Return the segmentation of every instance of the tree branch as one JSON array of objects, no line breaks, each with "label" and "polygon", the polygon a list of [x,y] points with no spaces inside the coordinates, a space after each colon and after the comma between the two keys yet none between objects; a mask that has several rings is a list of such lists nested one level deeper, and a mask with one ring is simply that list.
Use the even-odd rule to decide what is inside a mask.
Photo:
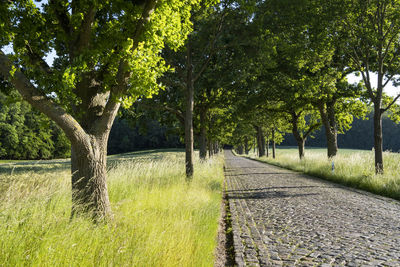
[{"label": "tree branch", "polygon": [[175,115],[181,124],[183,125],[185,124],[185,120],[184,115],[180,110],[172,108],[168,106],[164,105],[148,105],[142,102],[141,101],[138,105],[145,108],[150,109],[164,110],[170,112],[170,113]]},{"label": "tree branch", "polygon": [[96,12],[94,6],[91,6],[87,12],[85,13],[84,18],[81,24],[79,34],[74,44],[75,47],[71,47],[72,51],[71,51],[73,55],[79,54],[81,52],[86,48],[89,46],[90,42],[92,26]]},{"label": "tree branch", "polygon": [[316,124],[310,125],[309,129],[305,133],[303,137],[304,138],[305,138],[321,125],[321,123],[314,123]]},{"label": "tree branch", "polygon": [[102,114],[95,124],[93,125],[97,128],[93,132],[98,132],[102,134],[108,135],[112,127],[112,125],[117,114],[120,106],[121,104],[120,100],[116,96],[111,93],[110,94],[109,99],[106,105]]},{"label": "tree branch", "polygon": [[393,100],[386,108],[382,109],[382,113],[387,111],[390,107],[394,105],[396,101],[400,98],[400,94],[398,94]]},{"label": "tree branch", "polygon": [[34,52],[29,43],[28,42],[25,46],[27,50],[28,54],[28,56],[32,64],[35,65],[39,66],[40,69],[44,72],[48,74],[52,74],[52,72],[51,68],[44,59]]},{"label": "tree branch", "polygon": [[156,8],[156,3],[157,5],[158,0],[147,0],[144,6],[141,17],[138,22],[134,33],[132,37],[133,41],[132,51],[134,51],[137,47],[139,43],[140,37],[143,33],[145,29],[145,25],[150,21],[150,17]]},{"label": "tree branch", "polygon": [[[59,125],[63,130],[69,139],[74,143],[74,142],[82,144],[86,147],[86,133],[79,123],[61,107],[55,103],[43,93],[38,90],[21,71],[18,71],[6,55],[0,50],[0,73],[5,79],[10,81],[26,101],[45,114]],[[14,71],[13,75],[10,74]]]},{"label": "tree branch", "polygon": [[215,47],[216,41],[220,33],[221,33],[224,19],[226,13],[223,13],[219,22],[218,27],[213,39],[210,42],[210,52],[206,60],[202,65],[200,69],[193,79],[193,82],[196,82],[203,72],[204,72],[208,65],[211,59],[215,52]]},{"label": "tree branch", "polygon": [[385,82],[382,87],[382,88],[386,88],[384,87],[390,82],[388,81],[392,81],[390,80],[396,75],[394,74],[390,75],[389,77]]}]

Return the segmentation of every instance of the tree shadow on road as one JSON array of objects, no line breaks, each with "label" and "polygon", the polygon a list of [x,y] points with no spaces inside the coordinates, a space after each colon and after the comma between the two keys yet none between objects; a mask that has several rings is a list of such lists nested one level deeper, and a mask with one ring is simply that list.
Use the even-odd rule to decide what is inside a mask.
[{"label": "tree shadow on road", "polygon": [[263,199],[282,198],[303,197],[319,195],[321,194],[317,193],[292,193],[288,191],[280,190],[275,189],[279,189],[302,188],[315,187],[317,186],[300,186],[296,187],[274,187],[257,189],[243,190],[230,190],[226,191],[227,195],[229,199]]},{"label": "tree shadow on road", "polygon": [[227,173],[227,175],[232,176],[238,176],[255,175],[283,175],[288,174],[293,175],[293,172],[288,173],[280,172],[269,172],[259,173],[257,172],[253,173],[249,172],[247,173],[235,174],[231,174]]}]

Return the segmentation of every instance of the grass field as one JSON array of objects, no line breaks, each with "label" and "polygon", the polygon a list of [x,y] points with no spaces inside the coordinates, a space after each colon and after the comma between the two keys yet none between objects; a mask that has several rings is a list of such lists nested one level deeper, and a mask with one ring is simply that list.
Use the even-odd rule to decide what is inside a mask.
[{"label": "grass field", "polygon": [[213,266],[214,252],[221,200],[221,192],[223,176],[223,158],[216,157],[204,163],[195,162],[195,175],[191,184],[185,183],[184,170],[184,152],[167,150],[139,152],[109,157],[109,165],[108,181],[110,198],[115,218],[111,223],[94,225],[89,219],[77,218],[70,221],[70,177],[69,162],[65,160],[36,162],[14,162],[0,165],[0,266]]},{"label": "grass field", "polygon": [[[400,200],[400,153],[384,152],[384,167],[385,173],[382,175],[375,175],[374,162],[374,152],[365,150],[339,149],[339,154],[333,159],[334,167],[334,171],[332,171],[332,160],[327,159],[327,153],[325,148],[318,148],[306,149],[305,155],[305,159],[299,160],[298,152],[297,148],[278,148],[275,161],[271,156],[259,158],[259,160],[283,167],[302,172],[339,183],[358,188],[378,194]],[[249,157],[256,158],[254,153]]]}]

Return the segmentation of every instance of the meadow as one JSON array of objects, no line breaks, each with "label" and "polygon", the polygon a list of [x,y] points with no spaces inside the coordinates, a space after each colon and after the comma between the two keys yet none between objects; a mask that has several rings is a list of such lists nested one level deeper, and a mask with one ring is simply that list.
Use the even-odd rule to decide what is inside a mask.
[{"label": "meadow", "polygon": [[223,174],[223,157],[215,157],[203,163],[195,162],[195,174],[192,183],[185,182],[184,155],[183,151],[167,150],[158,150],[132,153],[108,157],[108,188],[114,216],[114,220],[108,223],[93,224],[90,219],[82,217],[70,219],[71,196],[70,189],[70,173],[69,160],[12,162],[0,162],[0,266],[212,266],[214,262],[214,250],[217,244],[216,238],[220,211]]},{"label": "meadow", "polygon": [[[258,158],[253,151],[249,154],[250,157],[258,160],[311,175],[356,188],[362,189],[377,194],[400,200],[400,153],[393,153],[388,151],[384,152],[384,175],[375,175],[374,160],[374,152],[370,150],[339,149],[338,155],[333,159],[328,159],[326,149],[324,148],[306,148],[305,157],[302,161],[299,159],[297,147],[286,148],[277,148],[276,153],[276,160],[271,156]],[[332,162],[334,165],[334,170],[332,170]]]}]

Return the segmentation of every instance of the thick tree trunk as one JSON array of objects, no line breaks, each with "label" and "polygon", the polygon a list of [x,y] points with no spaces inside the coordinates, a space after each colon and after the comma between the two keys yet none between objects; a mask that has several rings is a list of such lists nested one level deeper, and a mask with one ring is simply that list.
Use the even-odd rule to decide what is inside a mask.
[{"label": "thick tree trunk", "polygon": [[325,110],[325,106],[323,103],[319,105],[319,110],[322,122],[324,126],[327,143],[327,150],[328,158],[332,158],[332,157],[336,156],[338,150],[337,139],[337,127],[334,108],[335,102],[334,101],[326,103],[327,106]]},{"label": "thick tree trunk", "polygon": [[383,159],[383,144],[382,123],[382,114],[381,107],[380,103],[375,103],[374,106],[374,139],[375,161],[375,170],[376,174],[383,174],[384,172]]},{"label": "thick tree trunk", "polygon": [[200,160],[205,160],[207,155],[207,137],[206,118],[206,113],[203,109],[200,114],[200,138],[199,142],[200,148],[199,155],[200,153]]},{"label": "thick tree trunk", "polygon": [[276,150],[275,135],[275,129],[272,129],[272,149],[273,159],[275,159],[276,155]]},{"label": "thick tree trunk", "polygon": [[189,180],[191,180],[194,171],[193,162],[194,147],[193,136],[193,117],[194,99],[194,95],[193,72],[191,53],[190,36],[189,38],[187,48],[187,75],[186,84],[187,88],[186,93],[186,98],[185,121],[185,156],[186,178]]},{"label": "thick tree trunk", "polygon": [[82,148],[76,145],[72,145],[71,154],[72,189],[72,203],[73,203],[71,216],[82,213],[91,214],[94,219],[99,219],[106,218],[111,216],[111,210],[106,181],[106,170],[107,140],[98,140],[98,138],[92,137],[88,137],[88,141],[91,145],[91,151],[88,153],[82,150]]},{"label": "thick tree trunk", "polygon": [[[106,83],[100,78],[103,70],[100,66],[97,71],[94,63],[86,67],[92,70],[84,71],[76,80],[78,81],[73,91],[76,95],[79,105],[73,107],[74,111],[70,114],[60,105],[55,102],[20,71],[15,71],[14,75],[10,75],[13,64],[0,49],[0,74],[5,80],[9,80],[20,93],[26,101],[52,119],[64,132],[72,144],[71,166],[72,178],[72,216],[82,212],[90,214],[96,221],[108,217],[112,217],[106,182],[106,161],[108,136],[120,105],[119,98],[127,94],[127,79],[132,73],[125,58],[120,59],[117,73],[115,75],[115,81],[110,88],[105,88]],[[90,48],[91,43],[92,26],[96,16],[96,11],[93,6],[88,9],[87,13],[80,13],[84,19],[80,27],[72,27],[72,25],[64,25],[64,29],[70,35],[67,41],[66,51],[69,51],[69,61],[73,62]],[[133,41],[131,52],[136,49],[146,28],[146,24],[151,20],[151,16],[158,1],[152,0],[146,2],[143,8],[141,17],[138,22],[134,34],[130,37]],[[40,69],[47,73],[52,72],[51,68],[45,63],[45,67]],[[31,53],[34,57],[38,60],[35,53]],[[75,16],[74,9],[71,16]],[[68,104],[68,100],[62,104]]]}]

